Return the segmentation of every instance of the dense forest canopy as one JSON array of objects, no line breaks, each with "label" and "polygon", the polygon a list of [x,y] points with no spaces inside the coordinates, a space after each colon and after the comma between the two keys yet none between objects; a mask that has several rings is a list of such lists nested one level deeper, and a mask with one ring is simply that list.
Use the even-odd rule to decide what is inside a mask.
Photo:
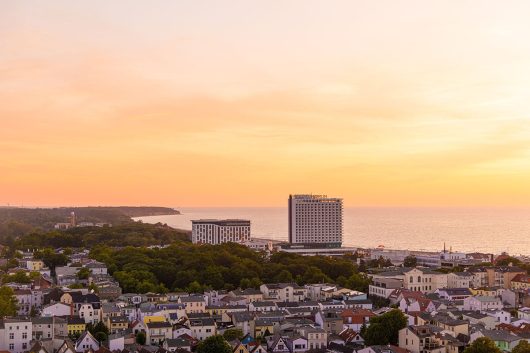
[{"label": "dense forest canopy", "polygon": [[186,290],[190,292],[198,292],[209,288],[230,290],[239,287],[245,288],[252,287],[256,288],[263,283],[294,282],[299,284],[314,283],[336,283],[353,289],[366,290],[370,281],[365,275],[359,273],[356,265],[351,259],[316,256],[307,257],[283,252],[273,253],[269,258],[264,253],[256,252],[244,246],[232,243],[217,245],[199,245],[186,242],[177,242],[166,248],[156,249],[130,247],[118,249],[102,246],[95,246],[90,253],[92,257],[107,264],[109,270],[119,282],[125,292],[173,291]]},{"label": "dense forest canopy", "polygon": [[104,245],[116,247],[135,246],[167,245],[177,241],[185,241],[189,239],[189,231],[177,230],[162,224],[150,224],[138,222],[125,223],[126,224],[109,227],[85,227],[73,228],[66,230],[57,230],[46,232],[34,232],[24,235],[13,241],[14,248],[23,249],[52,248],[76,247],[91,248],[98,245]]},{"label": "dense forest canopy", "polygon": [[8,237],[16,238],[34,232],[40,232],[52,230],[55,224],[69,222],[71,212],[75,212],[77,222],[109,223],[113,225],[121,225],[133,222],[132,217],[159,215],[179,214],[179,212],[171,208],[159,207],[89,207],[57,208],[24,208],[0,207],[0,242]]}]

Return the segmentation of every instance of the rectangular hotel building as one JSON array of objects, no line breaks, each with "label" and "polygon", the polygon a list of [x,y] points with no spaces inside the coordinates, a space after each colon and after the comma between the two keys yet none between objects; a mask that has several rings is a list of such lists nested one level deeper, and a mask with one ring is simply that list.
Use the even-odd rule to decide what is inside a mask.
[{"label": "rectangular hotel building", "polygon": [[343,212],[342,199],[338,198],[329,198],[325,195],[290,195],[288,204],[289,206],[289,242],[293,245],[299,244],[299,245],[337,248],[342,246],[343,226],[342,220]]}]

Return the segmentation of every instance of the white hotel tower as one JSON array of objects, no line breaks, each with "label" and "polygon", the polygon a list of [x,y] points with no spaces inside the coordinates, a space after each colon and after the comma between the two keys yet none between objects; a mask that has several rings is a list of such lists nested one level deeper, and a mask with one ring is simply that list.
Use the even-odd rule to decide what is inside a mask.
[{"label": "white hotel tower", "polygon": [[225,220],[217,220],[208,219],[204,220],[192,220],[192,243],[219,244],[228,242],[241,243],[250,241],[251,234],[250,227],[250,221],[248,220],[229,219]]},{"label": "white hotel tower", "polygon": [[292,246],[301,245],[306,246],[336,248],[340,248],[342,244],[342,235],[343,229],[342,218],[343,212],[342,199],[338,198],[329,198],[325,195],[289,195],[289,242]]}]

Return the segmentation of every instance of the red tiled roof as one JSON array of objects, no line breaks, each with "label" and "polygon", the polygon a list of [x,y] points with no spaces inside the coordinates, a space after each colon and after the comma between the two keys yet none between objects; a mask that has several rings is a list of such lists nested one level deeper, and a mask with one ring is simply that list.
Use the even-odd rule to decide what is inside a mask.
[{"label": "red tiled roof", "polygon": [[406,349],[396,346],[390,345],[391,348],[394,353],[410,353],[410,351]]},{"label": "red tiled roof", "polygon": [[530,283],[530,276],[523,274],[517,274],[512,280],[512,282],[529,283]]}]

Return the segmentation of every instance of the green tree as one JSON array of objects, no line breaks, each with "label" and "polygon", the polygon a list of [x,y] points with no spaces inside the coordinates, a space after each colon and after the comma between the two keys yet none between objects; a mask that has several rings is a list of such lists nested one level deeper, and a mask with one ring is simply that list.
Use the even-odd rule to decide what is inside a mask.
[{"label": "green tree", "polygon": [[381,256],[377,259],[373,259],[368,261],[367,266],[369,268],[382,268],[389,267],[393,266],[392,262],[388,259],[386,259]]},{"label": "green tree", "polygon": [[362,336],[360,337],[365,337],[366,333],[367,327],[365,323],[363,323],[360,329],[359,334]]},{"label": "green tree", "polygon": [[91,273],[91,270],[85,267],[83,267],[79,269],[77,273],[77,278],[80,280],[84,280],[88,279]]},{"label": "green tree", "polygon": [[243,332],[241,329],[233,328],[231,329],[227,329],[223,334],[224,339],[230,342],[236,339],[241,340],[244,336]]},{"label": "green tree", "polygon": [[511,264],[511,265],[515,266],[519,266],[523,264],[523,262],[515,257],[509,256],[507,257],[495,262],[495,265],[500,266],[507,266]]},{"label": "green tree", "polygon": [[16,272],[12,275],[8,275],[4,276],[3,281],[3,283],[24,283],[26,284],[31,282],[31,278],[26,274],[26,272],[21,270]]},{"label": "green tree", "polygon": [[530,353],[530,344],[529,342],[525,340],[522,340],[512,349],[512,353]]},{"label": "green tree", "polygon": [[7,316],[12,316],[16,315],[17,307],[17,303],[15,295],[14,297],[14,292],[11,288],[3,285],[0,289],[0,318]]},{"label": "green tree", "polygon": [[363,337],[366,345],[386,345],[390,342],[389,338],[389,334],[386,329],[384,325],[380,323],[375,322],[370,324],[367,328]]},{"label": "green tree", "polygon": [[406,267],[416,267],[417,265],[417,258],[411,254],[404,259],[403,266]]},{"label": "green tree", "polygon": [[359,272],[366,272],[367,268],[367,265],[365,260],[364,259],[360,259],[359,266],[358,268]]},{"label": "green tree", "polygon": [[250,287],[258,290],[262,283],[260,279],[257,277],[255,277],[251,279],[250,283]]},{"label": "green tree", "polygon": [[302,277],[303,282],[306,283],[327,283],[332,281],[322,270],[315,266],[310,266],[305,272]]},{"label": "green tree", "polygon": [[[88,289],[90,290],[95,292],[93,293],[99,293],[99,289],[95,283],[90,283],[92,284],[89,284]],[[160,292],[162,291],[158,291],[156,292]]]},{"label": "green tree", "polygon": [[407,319],[403,313],[399,309],[394,309],[382,315],[370,318],[370,325],[366,328],[364,337],[366,345],[383,345],[392,344],[397,345],[399,337],[399,331],[407,326]]},{"label": "green tree", "polygon": [[291,273],[290,272],[286,270],[282,270],[281,272],[277,274],[278,275],[274,277],[274,282],[277,283],[289,283],[293,282],[293,278]]},{"label": "green tree", "polygon": [[94,338],[100,342],[100,343],[106,341],[108,336],[108,335],[103,332],[96,332],[96,335],[95,333]]},{"label": "green tree", "polygon": [[100,332],[105,334],[107,337],[109,333],[109,330],[105,324],[101,321],[100,321],[95,325],[87,325],[87,330],[94,336],[98,333]]},{"label": "green tree", "polygon": [[246,289],[250,287],[251,286],[251,282],[248,278],[244,278],[240,281],[240,285],[241,289]]},{"label": "green tree", "polygon": [[33,254],[36,259],[41,259],[47,267],[48,266],[51,270],[54,275],[56,266],[65,266],[68,262],[68,257],[64,254],[57,253],[54,249],[50,248],[45,248],[44,250],[38,251]]},{"label": "green tree", "polygon": [[493,341],[487,337],[481,337],[477,339],[471,344],[471,345],[464,350],[464,353],[502,353],[502,351],[496,346],[494,341]]},{"label": "green tree", "polygon": [[209,337],[200,343],[197,348],[197,353],[232,353],[232,348],[228,343],[223,337],[219,335]]},{"label": "green tree", "polygon": [[203,289],[201,285],[201,284],[196,281],[194,281],[190,283],[190,285],[185,289],[190,293],[200,293],[204,290]]},{"label": "green tree", "polygon": [[143,332],[138,332],[136,336],[136,343],[140,345],[145,345],[146,341],[146,334]]},{"label": "green tree", "polygon": [[369,286],[371,284],[371,280],[366,274],[362,273],[355,273],[350,276],[346,281],[344,285],[347,288],[363,292],[368,292]]}]

